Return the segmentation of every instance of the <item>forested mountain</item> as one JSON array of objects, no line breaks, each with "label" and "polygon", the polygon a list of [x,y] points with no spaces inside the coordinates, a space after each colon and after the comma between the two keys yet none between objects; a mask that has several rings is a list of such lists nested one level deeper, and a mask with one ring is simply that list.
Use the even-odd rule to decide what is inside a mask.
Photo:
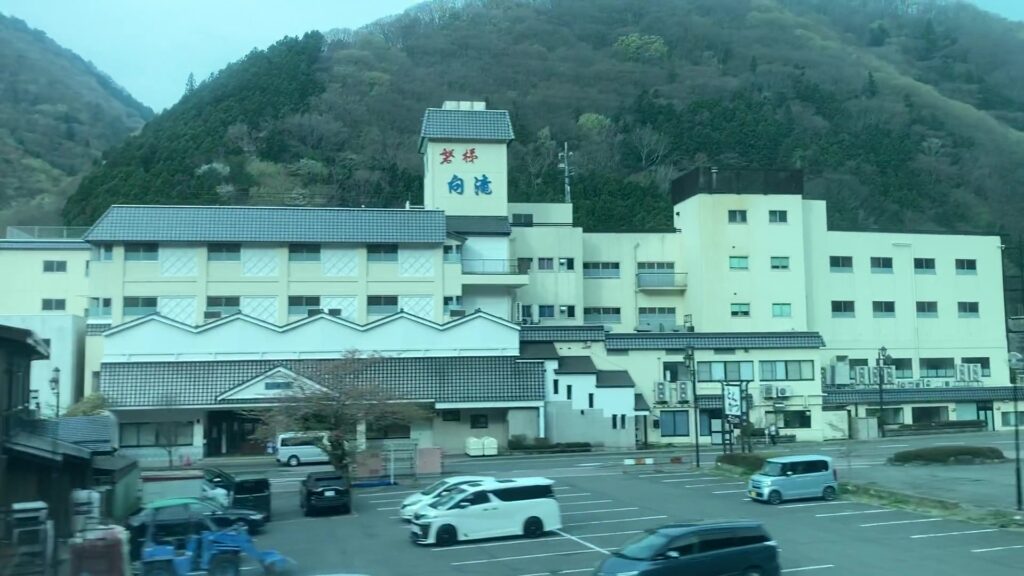
[{"label": "forested mountain", "polygon": [[42,32],[29,28],[24,22],[0,14],[0,236],[4,225],[13,223],[58,224],[64,202],[77,185],[81,175],[99,159],[102,151],[122,141],[152,116],[152,111],[135,100],[104,74],[72,52],[61,47]]},{"label": "forested mountain", "polygon": [[661,230],[671,225],[666,189],[673,176],[692,166],[798,167],[807,171],[809,196],[830,200],[832,225],[1024,231],[1017,217],[1024,205],[1024,27],[958,2],[892,0],[438,0],[355,31],[338,30],[285,39],[226,68],[118,148],[87,176],[63,212],[68,223],[89,224],[114,202],[396,206],[420,200],[421,166],[416,143],[423,109],[449,99],[486,99],[490,107],[511,110],[517,138],[511,149],[511,195],[515,200],[556,201],[563,196],[556,154],[565,140],[575,152],[574,200],[578,221],[589,230]]}]

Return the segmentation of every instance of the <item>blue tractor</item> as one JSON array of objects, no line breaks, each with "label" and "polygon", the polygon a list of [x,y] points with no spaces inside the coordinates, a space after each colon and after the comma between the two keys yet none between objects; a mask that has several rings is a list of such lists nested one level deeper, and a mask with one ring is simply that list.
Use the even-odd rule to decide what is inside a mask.
[{"label": "blue tractor", "polygon": [[191,572],[202,571],[211,576],[239,576],[242,554],[257,560],[265,573],[276,576],[286,574],[295,566],[292,560],[273,550],[261,551],[257,549],[245,526],[241,524],[230,528],[219,528],[207,518],[192,516],[185,518],[155,517],[148,527],[146,541],[141,554],[142,576],[185,576]]}]

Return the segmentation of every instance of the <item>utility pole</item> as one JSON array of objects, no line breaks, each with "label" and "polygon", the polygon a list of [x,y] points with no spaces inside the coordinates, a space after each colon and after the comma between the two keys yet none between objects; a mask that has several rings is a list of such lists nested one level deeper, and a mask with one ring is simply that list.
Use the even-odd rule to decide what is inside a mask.
[{"label": "utility pole", "polygon": [[692,391],[691,400],[694,410],[694,427],[695,449],[695,462],[698,469],[701,466],[700,459],[700,433],[699,426],[700,422],[699,415],[699,406],[697,396],[697,375],[693,349],[689,348],[686,353],[687,365],[690,371]]},{"label": "utility pole", "polygon": [[558,167],[563,169],[564,179],[564,203],[571,203],[571,177],[574,173],[574,171],[569,164],[574,154],[568,150],[568,143],[564,141],[563,151],[559,153],[559,162]]},{"label": "utility pole", "polygon": [[879,434],[881,438],[885,437],[884,399],[884,385],[886,384],[885,367],[892,363],[892,358],[884,345],[878,351],[878,357],[876,363],[878,374],[878,386],[879,408],[877,421],[878,425]]}]

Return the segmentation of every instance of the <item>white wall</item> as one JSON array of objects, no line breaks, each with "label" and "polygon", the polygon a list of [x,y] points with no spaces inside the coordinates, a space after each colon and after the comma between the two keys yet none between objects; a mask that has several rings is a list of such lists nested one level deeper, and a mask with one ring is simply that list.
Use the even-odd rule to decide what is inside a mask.
[{"label": "white wall", "polygon": [[82,364],[84,360],[84,317],[68,314],[55,315],[0,315],[0,324],[31,330],[41,339],[50,339],[50,359],[32,362],[30,388],[38,393],[41,416],[49,417],[55,414],[57,396],[51,389],[50,381],[55,367],[60,369],[60,413],[62,414],[79,399],[78,393],[82,388]]},{"label": "white wall", "polygon": [[[450,215],[497,215],[504,216],[508,214],[507,149],[506,143],[460,142],[432,142],[427,142],[424,153],[424,203],[427,208],[441,209]],[[474,187],[475,179],[485,176],[490,180],[491,194],[476,194]],[[464,187],[463,194],[450,193],[448,184],[453,176],[461,177]],[[474,148],[477,158],[471,163],[463,160],[463,153]],[[454,154],[449,163],[443,163],[442,150],[452,150]]]},{"label": "white wall", "polygon": [[462,254],[463,263],[467,260],[488,260],[501,261],[509,259],[509,237],[505,236],[469,236],[463,245]]},{"label": "white wall", "polygon": [[205,411],[199,410],[163,409],[161,410],[119,410],[114,415],[117,421],[114,431],[113,446],[118,447],[118,454],[134,458],[144,467],[163,468],[168,466],[168,451],[161,447],[120,447],[120,424],[127,423],[177,422],[191,421],[193,425],[193,443],[189,446],[177,446],[172,449],[171,457],[176,468],[190,462],[195,466],[204,456],[204,437]]},{"label": "white wall", "polygon": [[[512,314],[512,296],[508,288],[500,286],[463,286],[463,306],[467,313],[471,313],[477,309],[497,317],[511,320]],[[475,342],[479,346],[484,340]]]}]

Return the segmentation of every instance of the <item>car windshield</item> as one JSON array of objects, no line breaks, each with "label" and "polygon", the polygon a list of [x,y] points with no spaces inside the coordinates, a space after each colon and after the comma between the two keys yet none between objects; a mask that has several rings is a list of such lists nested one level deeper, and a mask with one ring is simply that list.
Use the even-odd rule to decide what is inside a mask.
[{"label": "car windshield", "polygon": [[771,461],[766,461],[762,467],[757,474],[768,476],[782,476],[783,463]]},{"label": "car windshield", "polygon": [[450,492],[444,496],[436,499],[429,504],[430,507],[439,510],[446,509],[465,496],[468,492],[463,489],[458,489]]},{"label": "car windshield", "polygon": [[659,532],[647,532],[633,539],[619,550],[615,555],[624,558],[636,560],[651,560],[669,541],[669,537]]},{"label": "car windshield", "polygon": [[426,496],[431,495],[437,492],[443,488],[447,484],[447,480],[439,480],[422,490],[419,494]]}]

